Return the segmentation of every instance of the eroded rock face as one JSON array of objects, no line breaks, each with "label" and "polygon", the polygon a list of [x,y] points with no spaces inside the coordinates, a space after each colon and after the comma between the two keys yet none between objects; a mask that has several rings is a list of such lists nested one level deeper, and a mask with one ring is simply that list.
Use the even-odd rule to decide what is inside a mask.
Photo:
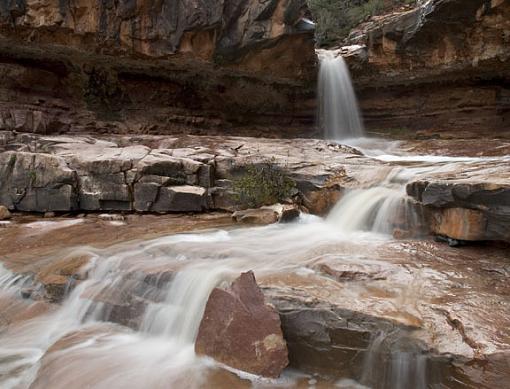
[{"label": "eroded rock face", "polygon": [[207,303],[195,345],[196,353],[208,355],[229,366],[255,374],[270,377],[278,377],[282,371],[288,364],[286,343],[282,334],[279,315],[273,307],[265,303],[264,296],[256,283],[253,272],[242,273],[240,277],[233,282],[230,288],[226,289],[215,288],[212,292]]},{"label": "eroded rock face", "polygon": [[[345,161],[349,151],[329,146],[327,142],[315,140],[275,141],[268,139],[242,137],[196,137],[186,136],[175,138],[152,136],[46,136],[0,132],[5,143],[0,146],[0,196],[0,203],[12,210],[38,212],[101,211],[148,212],[199,212],[216,209],[232,211],[249,207],[235,196],[233,186],[237,179],[248,173],[250,167],[269,163],[297,184],[292,200],[297,202],[304,201],[306,206],[320,196],[322,190],[329,187],[328,180],[342,179],[335,176],[336,170],[329,167],[324,157],[325,152],[330,161]],[[259,218],[262,224],[293,219],[300,213],[294,205],[286,204],[262,211],[255,211],[238,218],[250,223]],[[335,203],[328,188],[325,196],[331,200],[319,203],[323,213]],[[364,163],[352,158],[346,163],[358,166]],[[265,211],[264,219],[253,215]],[[310,206],[312,212],[319,208]]]},{"label": "eroded rock face", "polygon": [[306,110],[307,100],[313,97],[313,69],[315,62],[312,31],[304,31],[299,23],[307,8],[304,0],[252,1],[212,0],[190,3],[173,0],[156,1],[152,0],[109,2],[100,1],[60,2],[51,0],[23,1],[5,1],[0,4],[0,75],[2,79],[0,105],[0,128],[41,133],[80,131],[147,133],[161,133],[203,130],[209,132],[243,124],[268,123],[289,126],[291,122],[308,121],[314,115],[297,113]]},{"label": "eroded rock face", "polygon": [[510,188],[507,183],[502,182],[498,183],[476,182],[469,183],[459,180],[457,181],[436,181],[432,182],[418,181],[411,183],[407,186],[408,193],[417,199],[431,214],[431,231],[435,234],[459,240],[473,241],[482,240],[501,240],[506,241],[510,240]]},{"label": "eroded rock face", "polygon": [[472,0],[468,2],[460,0],[430,0],[414,10],[374,18],[351,33],[348,44],[357,46],[343,52],[351,66],[366,124],[375,128],[386,128],[436,129],[509,130],[509,99],[510,91],[502,80],[509,78],[507,62],[510,57],[510,5],[505,1]]}]

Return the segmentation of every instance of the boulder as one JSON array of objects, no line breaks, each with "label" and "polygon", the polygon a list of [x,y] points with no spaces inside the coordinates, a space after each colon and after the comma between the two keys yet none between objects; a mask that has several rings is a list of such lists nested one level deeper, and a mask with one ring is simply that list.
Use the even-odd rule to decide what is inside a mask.
[{"label": "boulder", "polygon": [[77,205],[76,180],[75,172],[67,166],[64,159],[58,156],[40,153],[22,152],[5,152],[0,155],[0,202],[10,209],[16,209],[22,211],[42,212],[51,211],[67,211],[76,209]]},{"label": "boulder", "polygon": [[158,199],[153,205],[151,210],[157,212],[199,212],[204,210],[207,206],[207,190],[201,187],[187,185],[164,187],[160,188]]},{"label": "boulder", "polygon": [[228,289],[215,288],[210,295],[203,315],[195,345],[195,349],[198,354],[207,355],[231,367],[266,377],[278,377],[288,363],[287,348],[281,329],[280,317],[273,306],[265,303],[263,294],[257,285],[253,272],[249,271],[237,278]]}]

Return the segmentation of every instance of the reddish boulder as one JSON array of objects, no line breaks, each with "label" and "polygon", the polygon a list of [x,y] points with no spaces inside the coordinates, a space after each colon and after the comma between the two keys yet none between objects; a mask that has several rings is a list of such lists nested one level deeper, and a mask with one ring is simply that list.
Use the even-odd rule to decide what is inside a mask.
[{"label": "reddish boulder", "polygon": [[228,289],[215,288],[210,295],[205,310],[200,326],[195,346],[196,353],[207,355],[218,361],[234,368],[258,375],[269,377],[278,377],[288,363],[288,357],[287,346],[282,334],[280,318],[274,307],[265,303],[263,294],[257,284],[253,272],[249,271],[237,278]]}]

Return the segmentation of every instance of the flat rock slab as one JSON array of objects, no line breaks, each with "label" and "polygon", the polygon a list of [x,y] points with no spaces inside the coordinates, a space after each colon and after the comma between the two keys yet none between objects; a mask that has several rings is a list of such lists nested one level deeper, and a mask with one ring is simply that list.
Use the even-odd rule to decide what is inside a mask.
[{"label": "flat rock slab", "polygon": [[253,272],[249,271],[237,278],[228,289],[215,288],[210,295],[199,330],[194,350],[199,354],[207,355],[228,366],[255,374],[268,377],[278,377],[288,363],[287,346],[282,334],[280,318],[274,307],[265,303],[263,294],[257,285]]}]

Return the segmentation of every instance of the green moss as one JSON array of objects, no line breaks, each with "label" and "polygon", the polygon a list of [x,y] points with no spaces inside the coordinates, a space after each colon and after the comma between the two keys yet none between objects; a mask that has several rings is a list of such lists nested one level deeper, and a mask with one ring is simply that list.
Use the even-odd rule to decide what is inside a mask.
[{"label": "green moss", "polygon": [[293,190],[295,187],[295,182],[291,179],[274,162],[274,158],[270,161],[264,162],[260,164],[249,166],[241,177],[234,179],[233,186],[236,201],[243,205],[250,207],[258,207],[273,204],[282,201],[292,195]]}]

